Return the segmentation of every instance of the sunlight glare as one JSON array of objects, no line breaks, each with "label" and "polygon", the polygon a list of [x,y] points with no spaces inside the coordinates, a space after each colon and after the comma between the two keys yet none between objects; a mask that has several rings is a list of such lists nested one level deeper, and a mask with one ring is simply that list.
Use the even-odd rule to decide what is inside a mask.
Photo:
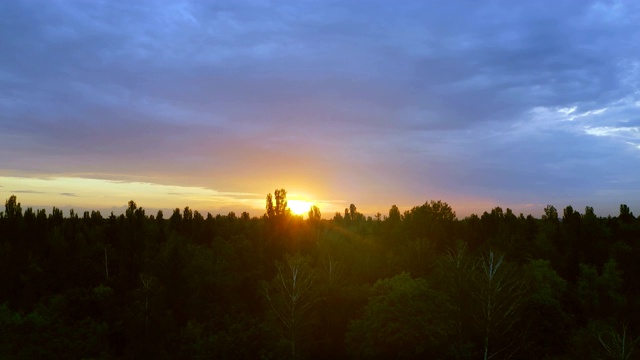
[{"label": "sunlight glare", "polygon": [[304,215],[308,213],[310,209],[314,204],[313,202],[301,200],[288,200],[288,206],[292,213],[296,215]]}]

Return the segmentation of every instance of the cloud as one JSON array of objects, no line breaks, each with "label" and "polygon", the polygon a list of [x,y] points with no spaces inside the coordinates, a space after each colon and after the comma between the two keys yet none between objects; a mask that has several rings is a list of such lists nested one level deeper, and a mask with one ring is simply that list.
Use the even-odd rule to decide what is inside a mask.
[{"label": "cloud", "polygon": [[0,86],[8,90],[0,96],[0,110],[6,120],[0,124],[0,147],[7,159],[0,171],[61,176],[108,173],[114,178],[259,193],[287,184],[300,187],[311,183],[324,198],[344,198],[354,202],[387,202],[461,193],[501,201],[517,199],[523,203],[544,203],[563,194],[586,196],[608,187],[608,176],[619,178],[640,176],[628,163],[637,163],[640,140],[637,135],[640,94],[639,6],[631,2],[574,1],[550,4],[505,2],[444,4],[369,2],[280,2],[273,4],[173,2],[3,2],[0,9],[8,20],[0,25],[0,36],[6,49],[0,56]]},{"label": "cloud", "polygon": [[611,127],[603,126],[605,127],[587,128],[585,129],[585,133],[596,136],[630,136],[636,138],[640,137],[640,127]]},{"label": "cloud", "polygon": [[78,195],[74,193],[60,193],[61,196],[73,197],[77,197]]},{"label": "cloud", "polygon": [[194,193],[177,192],[169,192],[166,194],[176,196],[182,196],[197,195]]}]

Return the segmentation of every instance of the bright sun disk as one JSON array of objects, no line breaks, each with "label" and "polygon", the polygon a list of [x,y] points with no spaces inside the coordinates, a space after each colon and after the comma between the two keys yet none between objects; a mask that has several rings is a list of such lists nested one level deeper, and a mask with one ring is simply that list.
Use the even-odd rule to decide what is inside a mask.
[{"label": "bright sun disk", "polygon": [[301,200],[288,200],[288,206],[292,213],[296,215],[304,215],[308,213],[310,209],[313,205],[313,202]]}]

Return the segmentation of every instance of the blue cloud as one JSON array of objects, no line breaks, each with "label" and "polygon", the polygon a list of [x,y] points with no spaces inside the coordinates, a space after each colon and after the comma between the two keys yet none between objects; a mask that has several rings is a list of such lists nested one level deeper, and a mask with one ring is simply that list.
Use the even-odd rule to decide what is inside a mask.
[{"label": "blue cloud", "polygon": [[390,185],[398,189],[388,197],[459,192],[505,202],[548,202],[560,196],[585,198],[640,176],[637,165],[640,148],[638,109],[640,105],[640,54],[639,5],[631,2],[574,1],[528,3],[500,1],[488,3],[286,2],[267,5],[232,1],[209,4],[197,2],[3,2],[0,9],[8,20],[0,24],[0,38],[6,49],[0,55],[0,86],[6,90],[0,98],[0,109],[5,120],[0,122],[0,150],[13,159],[0,170],[16,172],[74,173],[99,172],[108,167],[113,173],[163,178],[166,183],[179,182],[247,191],[251,182],[237,179],[261,173],[265,181],[276,181],[279,171],[293,168],[303,181],[321,182],[342,192],[335,197],[367,202],[371,193]]}]

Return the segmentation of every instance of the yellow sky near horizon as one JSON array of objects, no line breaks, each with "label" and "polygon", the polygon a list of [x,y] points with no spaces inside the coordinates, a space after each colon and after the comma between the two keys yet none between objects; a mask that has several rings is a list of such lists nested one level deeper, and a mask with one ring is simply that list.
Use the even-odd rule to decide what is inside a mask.
[{"label": "yellow sky near horizon", "polygon": [[[252,217],[265,214],[265,200],[267,193],[237,192],[223,192],[204,187],[175,185],[166,185],[147,182],[98,179],[75,177],[34,177],[0,176],[0,191],[7,200],[12,195],[16,195],[23,208],[45,209],[49,213],[53,206],[67,211],[72,208],[78,213],[89,210],[98,210],[106,214],[112,211],[116,214],[123,213],[131,199],[146,210],[149,216],[160,210],[169,212],[176,208],[183,209],[187,206],[204,214],[226,214],[232,211],[239,214],[246,210]],[[323,218],[331,219],[337,211],[342,214],[351,202],[344,200],[325,200],[316,198],[310,193],[304,193],[296,189],[296,191],[288,191],[287,198],[293,213],[305,215],[312,204],[319,207]],[[490,200],[458,196],[445,201],[451,206],[459,218],[488,211],[498,205]],[[385,216],[393,204],[357,204],[358,211],[370,217],[379,212]],[[544,206],[543,204],[516,204],[512,208],[516,214],[520,212],[538,214]],[[418,201],[413,204],[396,204],[402,213],[425,202]],[[501,205],[505,210],[509,205]]]},{"label": "yellow sky near horizon", "polygon": [[[182,209],[187,206],[204,214],[211,212],[212,214],[247,211],[253,216],[261,216],[264,212],[266,194],[242,192],[222,192],[203,187],[168,185],[149,183],[66,177],[42,178],[16,177],[0,177],[0,191],[4,193],[6,198],[15,194],[23,208],[31,207],[39,209],[44,207],[48,212],[52,206],[60,208],[73,208],[78,211],[91,209],[117,211],[126,206],[130,200],[134,200],[138,206],[148,209]],[[295,212],[302,213],[304,204],[317,204],[325,216],[341,210],[342,206],[330,201],[316,200],[304,194],[288,193],[287,199],[296,206]]]}]

